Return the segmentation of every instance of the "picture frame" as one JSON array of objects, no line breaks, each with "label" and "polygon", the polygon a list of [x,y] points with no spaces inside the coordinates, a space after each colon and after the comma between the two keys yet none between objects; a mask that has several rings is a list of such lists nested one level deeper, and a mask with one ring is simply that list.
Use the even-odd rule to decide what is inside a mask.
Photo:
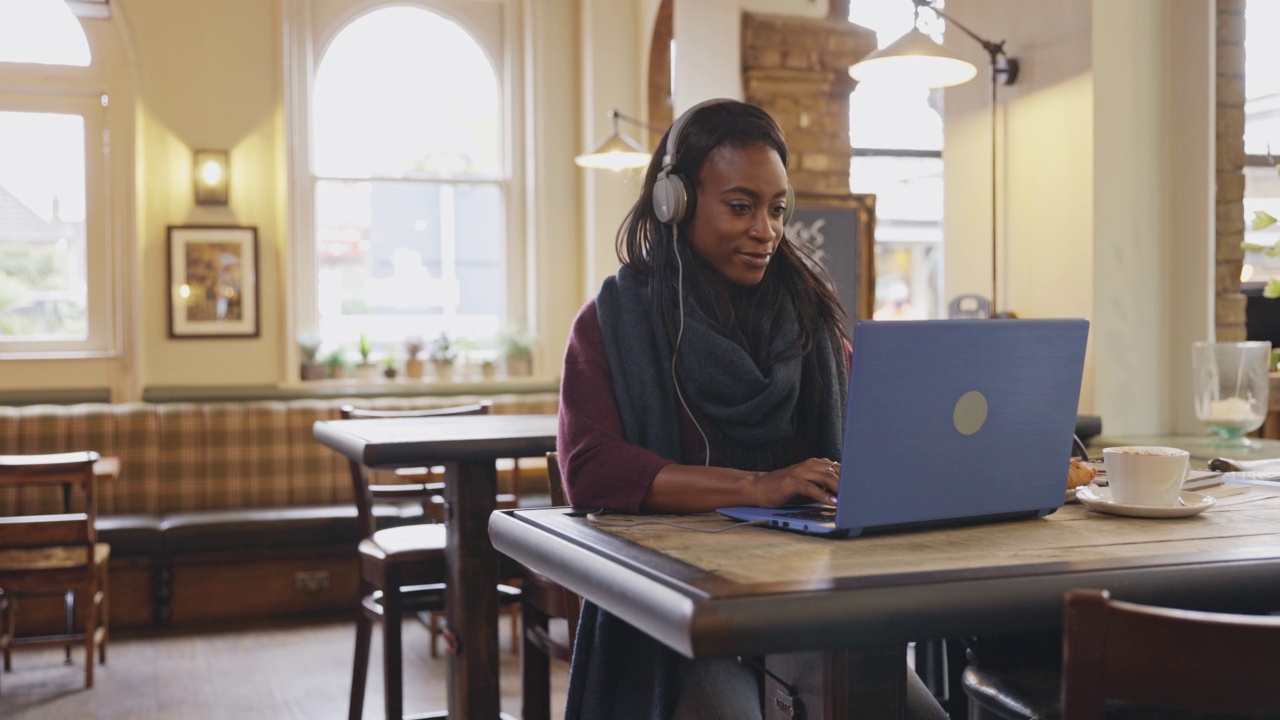
[{"label": "picture frame", "polygon": [[169,226],[167,249],[169,308],[169,337],[176,339],[205,338],[250,338],[259,336],[259,300],[257,232],[255,227],[223,226]]},{"label": "picture frame", "polygon": [[788,236],[808,244],[815,258],[825,269],[848,316],[850,333],[856,320],[870,318],[874,309],[876,272],[875,263],[876,196],[872,194],[838,193],[796,193],[796,211],[787,226]]}]

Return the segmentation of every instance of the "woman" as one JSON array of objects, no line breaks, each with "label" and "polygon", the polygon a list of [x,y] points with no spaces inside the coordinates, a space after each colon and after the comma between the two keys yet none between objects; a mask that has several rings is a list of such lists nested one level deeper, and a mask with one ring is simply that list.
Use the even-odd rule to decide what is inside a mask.
[{"label": "woman", "polygon": [[[648,167],[643,191],[618,232],[617,249],[622,268],[578,314],[569,339],[562,378],[558,451],[567,494],[573,506],[625,512],[696,513],[733,505],[779,506],[796,497],[834,503],[847,383],[848,351],[840,303],[798,245],[783,235],[793,202],[786,171],[788,152],[780,129],[763,110],[740,102],[716,99],[693,107],[676,120]],[[760,682],[753,671],[730,660],[689,661],[588,602],[583,610],[571,674],[567,718],[760,718]],[[916,679],[909,696],[923,694],[939,717],[946,717]]]}]

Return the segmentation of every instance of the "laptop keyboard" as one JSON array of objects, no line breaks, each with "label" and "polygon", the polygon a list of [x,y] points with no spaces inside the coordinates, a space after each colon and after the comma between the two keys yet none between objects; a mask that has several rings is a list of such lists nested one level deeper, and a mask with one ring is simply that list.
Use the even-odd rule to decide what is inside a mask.
[{"label": "laptop keyboard", "polygon": [[820,507],[822,508],[809,508],[790,512],[778,513],[775,517],[794,519],[823,522],[834,522],[836,513],[835,508]]}]

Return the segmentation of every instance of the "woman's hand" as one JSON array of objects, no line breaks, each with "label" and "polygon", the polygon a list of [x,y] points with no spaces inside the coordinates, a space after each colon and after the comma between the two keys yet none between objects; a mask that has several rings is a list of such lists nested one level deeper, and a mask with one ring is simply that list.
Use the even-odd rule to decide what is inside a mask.
[{"label": "woman's hand", "polygon": [[803,496],[821,503],[835,504],[839,481],[840,463],[824,458],[811,458],[800,463],[774,471],[757,475],[752,479],[756,506],[772,508],[781,506],[794,497]]}]

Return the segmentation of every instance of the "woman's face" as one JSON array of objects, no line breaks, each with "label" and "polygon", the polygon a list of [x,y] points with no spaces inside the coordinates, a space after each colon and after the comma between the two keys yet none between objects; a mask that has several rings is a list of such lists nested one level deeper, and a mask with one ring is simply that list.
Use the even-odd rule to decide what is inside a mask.
[{"label": "woman's face", "polygon": [[766,144],[759,143],[740,148],[723,145],[713,150],[703,163],[696,188],[697,198],[695,214],[687,230],[693,250],[714,269],[719,278],[738,286],[753,286],[761,282],[783,233],[783,221],[788,183],[786,170],[777,152]]}]

